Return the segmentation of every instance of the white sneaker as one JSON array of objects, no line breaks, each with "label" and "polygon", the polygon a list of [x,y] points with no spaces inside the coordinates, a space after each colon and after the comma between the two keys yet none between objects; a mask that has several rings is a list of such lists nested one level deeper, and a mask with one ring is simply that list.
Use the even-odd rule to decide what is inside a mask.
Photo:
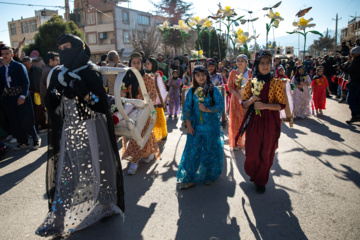
[{"label": "white sneaker", "polygon": [[129,176],[130,175],[134,175],[138,167],[138,163],[131,163],[129,168],[128,171]]},{"label": "white sneaker", "polygon": [[12,138],[10,141],[10,143],[14,144],[15,142],[16,144],[17,140],[16,138]]},{"label": "white sneaker", "polygon": [[40,136],[36,142],[34,142],[33,149],[34,150],[36,150],[40,148],[41,144],[41,139]]},{"label": "white sneaker", "polygon": [[21,144],[17,145],[18,146],[13,149],[15,150],[20,150],[25,149],[30,147],[30,145],[28,144],[23,144],[25,143]]},{"label": "white sneaker", "polygon": [[142,159],[143,162],[148,163],[152,160],[153,160],[155,156],[153,155],[155,154],[151,154],[147,157]]},{"label": "white sneaker", "polygon": [[10,141],[13,137],[11,136],[13,135],[8,135],[5,139],[6,142]]}]

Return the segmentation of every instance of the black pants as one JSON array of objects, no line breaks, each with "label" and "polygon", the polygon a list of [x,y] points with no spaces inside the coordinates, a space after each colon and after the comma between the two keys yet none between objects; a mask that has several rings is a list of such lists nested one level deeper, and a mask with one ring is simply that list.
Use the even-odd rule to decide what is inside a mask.
[{"label": "black pants", "polygon": [[28,144],[28,136],[30,135],[35,143],[39,139],[35,128],[34,121],[34,113],[31,98],[29,94],[25,99],[25,101],[22,105],[18,105],[17,103],[19,96],[6,96],[7,100],[7,110],[10,123],[12,131],[12,135],[17,139],[18,143],[22,144],[24,143]]}]

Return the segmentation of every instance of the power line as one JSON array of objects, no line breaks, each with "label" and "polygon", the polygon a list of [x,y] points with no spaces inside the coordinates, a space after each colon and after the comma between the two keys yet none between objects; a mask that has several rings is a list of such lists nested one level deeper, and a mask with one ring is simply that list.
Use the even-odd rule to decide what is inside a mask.
[{"label": "power line", "polygon": [[65,9],[65,7],[63,6],[56,6],[46,5],[42,5],[26,4],[16,3],[4,2],[0,2],[0,4],[18,5],[24,6],[35,7],[41,7],[56,8]]}]

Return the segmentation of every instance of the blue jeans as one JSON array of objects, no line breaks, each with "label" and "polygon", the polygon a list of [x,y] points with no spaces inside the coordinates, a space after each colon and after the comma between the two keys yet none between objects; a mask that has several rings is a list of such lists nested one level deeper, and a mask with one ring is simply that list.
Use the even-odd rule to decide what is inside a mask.
[{"label": "blue jeans", "polygon": [[351,111],[352,117],[355,117],[360,116],[360,83],[358,83],[352,82],[349,88],[348,94],[348,98],[347,100]]}]

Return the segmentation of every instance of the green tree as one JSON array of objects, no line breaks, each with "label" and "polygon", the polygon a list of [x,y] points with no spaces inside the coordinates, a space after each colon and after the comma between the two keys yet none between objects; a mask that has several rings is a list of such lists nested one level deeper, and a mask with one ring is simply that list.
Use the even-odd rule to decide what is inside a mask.
[{"label": "green tree", "polygon": [[60,35],[65,34],[72,34],[78,36],[83,39],[83,34],[79,31],[77,27],[73,21],[64,21],[62,16],[53,15],[49,20],[38,28],[38,33],[35,34],[35,43],[33,44],[27,45],[24,47],[24,51],[28,56],[32,50],[38,50],[41,56],[44,57],[48,51],[58,51],[57,40]]},{"label": "green tree", "polygon": [[[201,40],[200,44],[204,53],[203,55],[210,58],[217,57],[223,59],[225,59],[227,46],[226,45],[226,39],[219,34],[216,33],[216,31],[212,31],[211,33],[211,37],[209,40],[209,34],[208,32],[204,32],[201,36]],[[197,39],[195,42],[195,46],[200,46],[199,45]],[[196,50],[200,50],[197,47],[196,48]]]},{"label": "green tree", "polygon": [[328,51],[333,49],[334,47],[334,37],[331,37],[328,32],[328,28],[325,35],[326,36],[320,36],[319,39],[315,40],[314,40],[313,44],[309,46],[309,50],[315,52],[314,56],[315,55],[321,55],[325,49],[328,53]]},{"label": "green tree", "polygon": [[185,17],[185,18],[189,18],[192,14],[189,13],[193,4],[191,3],[186,3],[185,1],[181,0],[161,0],[157,3],[152,2],[152,3],[157,9],[155,12],[159,15],[163,16],[167,18],[170,24],[177,24],[179,20],[180,20]]}]

